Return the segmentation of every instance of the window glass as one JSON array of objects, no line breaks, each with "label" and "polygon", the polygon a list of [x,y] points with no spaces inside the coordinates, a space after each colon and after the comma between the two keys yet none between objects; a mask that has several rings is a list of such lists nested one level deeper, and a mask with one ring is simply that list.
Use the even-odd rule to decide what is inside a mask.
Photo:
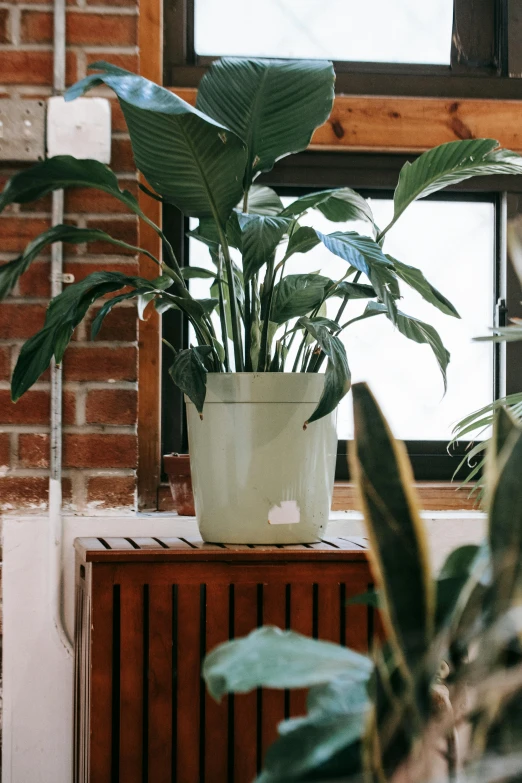
[{"label": "window glass", "polygon": [[[342,333],[353,381],[367,381],[376,395],[396,435],[405,440],[449,440],[454,423],[470,412],[492,401],[494,356],[492,344],[472,342],[473,337],[487,333],[492,324],[494,308],[495,247],[494,242],[495,208],[493,202],[456,200],[424,200],[411,205],[386,237],[385,251],[406,263],[420,268],[431,283],[453,303],[461,315],[461,320],[444,315],[407,287],[402,285],[403,297],[398,304],[401,311],[427,322],[436,328],[451,356],[448,372],[448,391],[443,397],[443,382],[433,353],[427,345],[419,345],[402,336],[383,315],[353,324]],[[317,272],[338,280],[346,273],[346,263],[331,254],[322,245],[307,254],[296,254],[287,262],[285,274]],[[367,225],[331,223],[319,213],[311,211],[299,222],[311,225],[325,233],[346,229],[367,233]],[[338,416],[338,431],[340,439],[350,439],[353,434],[350,394],[341,403]],[[385,226],[393,213],[393,202],[389,199],[370,199],[377,225]],[[191,239],[189,248],[191,264],[214,269],[205,245]],[[191,292],[198,297],[209,297],[209,280],[190,280]],[[350,301],[343,317],[343,322],[363,313],[365,301]],[[341,300],[328,301],[328,317],[335,316]],[[285,205],[293,199],[284,197]]]},{"label": "window glass", "polygon": [[325,58],[339,61],[440,64],[449,66],[452,29],[453,0],[306,0],[269,0],[251,5],[243,0],[195,0],[195,48],[197,54],[297,58]]}]

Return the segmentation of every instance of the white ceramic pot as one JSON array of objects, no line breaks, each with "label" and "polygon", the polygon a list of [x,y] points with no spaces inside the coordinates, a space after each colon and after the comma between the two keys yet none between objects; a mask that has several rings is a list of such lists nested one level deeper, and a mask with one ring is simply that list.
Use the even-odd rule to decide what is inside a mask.
[{"label": "white ceramic pot", "polygon": [[313,411],[321,395],[325,375],[312,373],[208,373],[207,391],[202,420],[193,404],[187,399],[189,447],[196,514],[202,538],[206,541],[220,543],[267,544],[307,543],[317,541],[327,525],[332,496],[337,446],[336,412],[310,424],[304,431],[303,425]]}]

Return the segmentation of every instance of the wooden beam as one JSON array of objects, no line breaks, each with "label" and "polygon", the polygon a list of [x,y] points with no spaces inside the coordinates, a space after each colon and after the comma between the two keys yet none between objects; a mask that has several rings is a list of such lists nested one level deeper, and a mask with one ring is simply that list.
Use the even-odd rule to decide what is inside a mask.
[{"label": "wooden beam", "polygon": [[[138,383],[138,509],[157,509],[157,492],[160,481],[161,451],[161,322],[157,311],[149,309],[147,321],[139,321]],[[161,84],[163,76],[162,47],[163,32],[162,3],[157,0],[140,0],[139,19],[140,75]],[[160,259],[161,243],[156,233],[144,222],[140,220],[139,233],[139,245]],[[161,225],[161,204],[153,200],[140,191],[139,198],[140,207],[148,218]],[[149,279],[158,276],[158,266],[141,253],[139,275]]]},{"label": "wooden beam", "polygon": [[[360,96],[338,95],[335,99],[333,111],[328,121],[316,131],[312,139],[311,149],[387,152],[421,152],[443,143],[460,139],[481,138],[496,138],[503,147],[522,152],[522,101],[508,100],[458,99],[436,98]],[[194,105],[198,91],[188,88],[170,88],[184,100]]]}]

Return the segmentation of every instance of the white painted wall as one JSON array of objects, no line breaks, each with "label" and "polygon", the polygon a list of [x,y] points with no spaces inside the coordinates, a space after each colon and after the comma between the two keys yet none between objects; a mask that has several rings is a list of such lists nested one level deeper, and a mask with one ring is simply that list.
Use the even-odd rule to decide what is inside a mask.
[{"label": "white painted wall", "polygon": [[[2,783],[72,783],[73,660],[61,643],[53,624],[52,597],[54,586],[50,584],[49,553],[49,521],[47,517],[35,516],[18,517],[8,516],[3,519],[3,532],[4,690]],[[65,586],[67,624],[71,635],[73,627],[74,573],[73,538],[81,536],[171,536],[196,534],[195,520],[164,514],[99,517],[64,517],[66,565]],[[462,512],[458,514],[430,514],[426,520],[435,567],[439,565],[445,554],[459,544],[480,540],[483,533],[483,517],[478,514]],[[337,513],[329,526],[330,535],[362,534],[362,526],[359,515],[352,513]]]}]

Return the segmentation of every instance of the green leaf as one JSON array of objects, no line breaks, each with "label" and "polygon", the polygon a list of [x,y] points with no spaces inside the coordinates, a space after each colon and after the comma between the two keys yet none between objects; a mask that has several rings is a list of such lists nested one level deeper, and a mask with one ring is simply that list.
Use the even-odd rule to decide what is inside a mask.
[{"label": "green leaf", "polygon": [[278,159],[289,154],[305,150],[308,146],[314,130],[327,120],[333,106],[335,74],[331,62],[316,60],[284,60],[223,58],[213,63],[199,85],[196,107],[231,130],[247,143],[248,155],[244,185],[247,189],[260,172],[269,171]]},{"label": "green leaf", "polygon": [[64,352],[76,327],[84,317],[93,302],[106,294],[128,286],[138,289],[150,287],[149,281],[115,272],[95,272],[83,280],[68,287],[49,304],[43,329],[27,341],[22,347],[12,378],[11,391],[13,402],[17,401],[36,381],[47,368],[54,354],[58,365],[62,360]]},{"label": "green leaf", "polygon": [[100,330],[104,319],[116,305],[123,301],[137,297],[145,291],[145,289],[138,289],[113,297],[107,301],[105,303],[97,314],[91,325],[91,340],[95,340]]},{"label": "green leaf", "polygon": [[117,95],[127,123],[137,167],[145,176],[155,191],[180,209],[185,215],[197,217],[213,217],[223,227],[242,193],[242,183],[247,158],[245,144],[232,132],[183,101],[173,93],[142,77],[98,61],[89,67],[103,71],[88,76],[65,92],[65,100],[71,100],[102,84],[112,89]]},{"label": "green leaf", "polygon": [[242,235],[243,273],[245,283],[249,282],[260,269],[271,260],[279,243],[287,231],[291,221],[282,218],[253,214],[242,214],[237,215]]},{"label": "green leaf", "polygon": [[28,244],[23,253],[15,259],[5,264],[0,267],[0,300],[6,297],[15,285],[20,276],[27,271],[33,261],[49,245],[56,242],[75,244],[87,242],[102,241],[139,253],[143,253],[159,264],[158,260],[147,251],[112,237],[107,233],[99,229],[91,228],[82,228],[72,225],[57,225],[43,232]]},{"label": "green leaf", "polygon": [[394,215],[392,221],[382,234],[386,233],[404,211],[413,201],[474,176],[478,176],[522,173],[522,158],[511,151],[498,149],[499,143],[493,139],[470,139],[472,140],[455,141],[440,145],[424,153],[413,163],[406,162],[401,170],[394,196]]},{"label": "green leaf", "polygon": [[438,575],[438,580],[459,577],[468,577],[470,570],[479,550],[479,546],[475,544],[468,544],[459,547],[451,552],[447,557]]},{"label": "green leaf", "polygon": [[304,429],[311,423],[327,415],[335,410],[340,401],[350,389],[351,377],[344,346],[340,339],[336,336],[331,334],[325,326],[313,324],[310,319],[302,318],[301,322],[315,338],[321,349],[328,358],[325,374],[325,381],[322,395],[316,408],[304,424]]},{"label": "green leaf", "polygon": [[404,446],[394,439],[380,409],[366,384],[358,383],[353,386],[355,438],[351,446],[351,464],[361,499],[365,521],[371,544],[369,552],[378,589],[384,600],[385,609],[383,616],[391,641],[406,669],[405,673],[413,680],[433,638],[435,603],[434,587],[430,569],[425,531],[412,489],[413,476]]},{"label": "green leaf", "polygon": [[[429,345],[433,352],[440,368],[444,384],[444,389],[446,392],[447,384],[446,370],[450,360],[450,354],[445,348],[437,331],[431,326],[398,310],[394,323],[400,332],[409,339],[418,343]],[[390,317],[386,305],[378,302],[370,302],[366,308],[369,313],[383,313]]]},{"label": "green leaf", "polygon": [[334,285],[333,280],[317,274],[300,274],[298,275],[286,275],[274,288],[271,316],[271,320],[278,324],[284,323],[292,318],[306,315],[320,305],[325,297],[327,290]]},{"label": "green leaf", "polygon": [[357,595],[349,599],[346,603],[348,605],[362,605],[369,606],[376,609],[380,609],[382,604],[380,599],[379,592],[372,589]]},{"label": "green leaf", "polygon": [[316,230],[308,226],[303,226],[298,228],[291,234],[287,247],[285,256],[287,258],[296,253],[305,253],[317,246],[320,242]]},{"label": "green leaf", "polygon": [[[256,185],[251,185],[248,195],[248,212],[260,215],[273,216],[277,216],[283,209],[283,204],[278,194],[272,189],[266,186]],[[241,200],[237,206],[238,211],[243,211],[243,201]]]},{"label": "green leaf", "polygon": [[219,645],[206,657],[203,667],[203,675],[210,693],[217,701],[226,693],[246,693],[258,687],[281,688],[300,688],[327,682],[334,677],[342,674],[357,682],[367,682],[373,667],[370,660],[365,656],[333,643],[315,640],[291,631],[284,631],[271,626],[264,626],[252,632],[248,636]]},{"label": "green leaf", "polygon": [[370,278],[370,269],[376,265],[385,268],[393,268],[391,263],[384,254],[379,244],[370,238],[361,235],[356,232],[336,232],[326,235],[316,231],[318,237],[328,250],[346,261],[353,267]]},{"label": "green leaf", "polygon": [[373,213],[367,201],[355,191],[349,188],[336,188],[307,194],[297,199],[284,209],[282,216],[298,216],[313,208],[317,209],[329,220],[333,222],[344,222],[362,220],[374,225]]},{"label": "green leaf", "polygon": [[347,296],[351,299],[364,299],[373,298],[377,296],[375,289],[372,286],[358,283],[351,283],[348,281],[343,281],[337,285],[331,296],[336,297],[338,296],[343,297]]},{"label": "green leaf", "polygon": [[415,290],[428,302],[444,313],[448,315],[460,318],[460,316],[455,308],[450,301],[428,282],[421,270],[403,263],[394,258],[387,256],[388,259],[392,261],[396,274],[413,289]]},{"label": "green leaf", "polygon": [[209,270],[201,267],[195,266],[186,266],[181,269],[183,279],[216,279],[216,271]]},{"label": "green leaf", "polygon": [[169,373],[176,386],[185,394],[186,394],[195,406],[201,418],[206,394],[206,381],[207,369],[202,358],[205,348],[208,356],[213,349],[209,346],[199,346],[178,351],[170,368]]}]

